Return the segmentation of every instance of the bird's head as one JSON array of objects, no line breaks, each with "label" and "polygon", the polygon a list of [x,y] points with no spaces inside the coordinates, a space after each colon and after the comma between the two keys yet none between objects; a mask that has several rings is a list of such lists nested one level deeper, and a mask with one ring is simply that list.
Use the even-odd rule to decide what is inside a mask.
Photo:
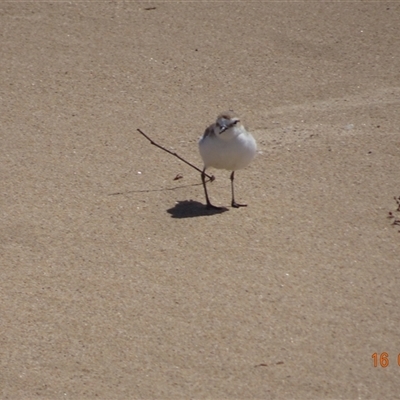
[{"label": "bird's head", "polygon": [[240,120],[232,111],[228,111],[221,114],[217,117],[216,123],[217,133],[220,134],[237,125],[240,121]]}]

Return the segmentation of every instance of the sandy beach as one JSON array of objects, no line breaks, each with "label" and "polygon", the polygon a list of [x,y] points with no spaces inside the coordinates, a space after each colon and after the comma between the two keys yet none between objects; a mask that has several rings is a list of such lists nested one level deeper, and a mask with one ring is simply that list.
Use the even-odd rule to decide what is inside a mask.
[{"label": "sandy beach", "polygon": [[[400,197],[400,3],[394,2],[4,2],[0,4],[0,176],[1,180],[0,281],[0,399],[394,399],[400,397],[400,208],[395,199]],[[221,212],[206,211],[200,173],[149,143],[137,130],[201,168],[197,140],[221,111],[234,109],[258,142],[258,154],[250,166],[235,173],[236,200],[249,204],[247,208],[231,209],[229,171],[209,170],[216,178],[208,187],[213,203],[227,208]]]}]

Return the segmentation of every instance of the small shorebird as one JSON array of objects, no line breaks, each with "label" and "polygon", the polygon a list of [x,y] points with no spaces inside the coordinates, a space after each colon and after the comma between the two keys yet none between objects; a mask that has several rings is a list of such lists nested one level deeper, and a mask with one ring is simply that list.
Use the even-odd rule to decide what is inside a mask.
[{"label": "small shorebird", "polygon": [[199,151],[204,163],[204,167],[201,175],[207,204],[207,208],[216,209],[222,209],[211,204],[208,196],[205,179],[205,172],[207,168],[212,167],[232,171],[230,176],[232,197],[231,206],[237,208],[247,206],[246,204],[237,204],[234,197],[234,174],[236,170],[244,168],[251,162],[255,155],[257,148],[256,143],[252,135],[246,130],[237,117],[232,111],[222,113],[218,116],[216,122],[208,127],[199,141]]}]

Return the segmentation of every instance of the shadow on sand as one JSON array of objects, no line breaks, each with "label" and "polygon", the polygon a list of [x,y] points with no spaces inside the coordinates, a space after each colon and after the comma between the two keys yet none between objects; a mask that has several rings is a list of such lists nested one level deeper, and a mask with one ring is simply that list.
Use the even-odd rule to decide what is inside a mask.
[{"label": "shadow on sand", "polygon": [[227,211],[229,209],[224,207],[220,209],[207,209],[205,205],[199,202],[191,200],[183,200],[185,201],[180,201],[173,207],[166,211],[171,215],[172,218],[190,218],[204,216],[209,216],[222,213]]}]

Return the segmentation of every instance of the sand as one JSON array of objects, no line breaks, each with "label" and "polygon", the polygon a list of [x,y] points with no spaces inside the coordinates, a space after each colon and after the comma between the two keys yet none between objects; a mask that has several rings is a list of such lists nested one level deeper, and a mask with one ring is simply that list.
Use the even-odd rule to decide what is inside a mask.
[{"label": "sand", "polygon": [[[400,333],[400,226],[391,224],[400,217],[394,197],[399,197],[400,145],[400,4],[395,2],[4,2],[0,4],[0,119],[1,133],[0,338],[0,399],[398,399],[400,391]],[[210,170],[217,178],[208,188],[212,202],[227,209],[217,214],[204,209],[205,199],[199,173],[152,145],[135,130],[141,128],[156,141],[201,167],[196,140],[221,111],[233,108],[258,141],[259,153],[251,166],[236,173],[236,201],[249,203],[247,208],[231,209],[229,171]],[[389,366],[381,367],[381,353],[388,352]]]}]

